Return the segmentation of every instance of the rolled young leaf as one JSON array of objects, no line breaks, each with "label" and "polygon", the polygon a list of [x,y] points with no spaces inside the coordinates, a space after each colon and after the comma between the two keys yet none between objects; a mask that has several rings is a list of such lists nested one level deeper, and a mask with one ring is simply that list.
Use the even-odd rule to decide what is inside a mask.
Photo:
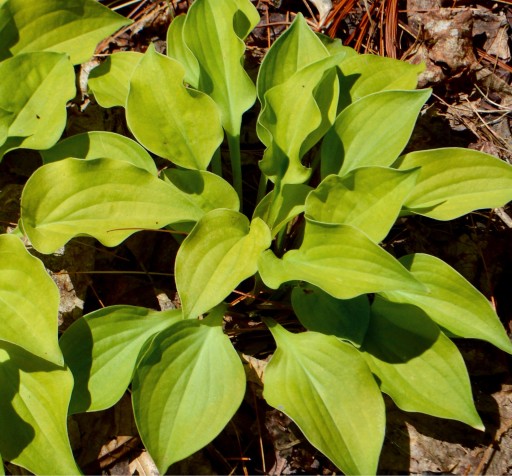
[{"label": "rolled young leaf", "polygon": [[264,397],[270,405],[289,416],[298,426],[312,445],[318,449],[346,474],[372,474],[376,472],[385,430],[385,412],[383,398],[370,370],[359,352],[349,344],[342,342],[335,337],[313,332],[293,334],[269,319],[268,324],[277,344],[277,349],[265,369],[264,378]]},{"label": "rolled young leaf", "polygon": [[222,313],[224,308],[214,310],[205,320],[189,320],[178,323],[157,335],[139,364],[134,377],[132,394],[135,419],[143,442],[160,470],[163,475],[169,466],[199,450],[213,440],[230,420],[241,403],[245,392],[246,381],[243,366],[229,339],[222,331]]}]

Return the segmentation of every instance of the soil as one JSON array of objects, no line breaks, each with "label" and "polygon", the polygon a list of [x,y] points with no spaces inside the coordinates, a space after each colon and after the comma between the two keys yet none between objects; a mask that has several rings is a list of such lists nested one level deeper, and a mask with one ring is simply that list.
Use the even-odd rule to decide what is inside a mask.
[{"label": "soil", "polygon": [[[434,94],[419,118],[408,151],[451,146],[466,147],[488,152],[512,164],[512,66],[510,49],[512,45],[512,4],[508,1],[407,0],[337,0],[332,6],[328,0],[255,0],[263,19],[248,40],[248,63],[256,68],[269,45],[282,33],[299,10],[316,30],[338,37],[361,52],[384,54],[416,63],[426,62],[426,69],[420,78],[420,87],[433,87]],[[402,411],[387,399],[387,432],[378,472],[382,474],[512,474],[512,386],[511,357],[484,343],[470,340],[456,342],[465,358],[471,378],[476,405],[487,429],[482,433],[459,423]],[[75,239],[59,254],[42,258],[61,290],[60,322],[62,331],[83,314],[110,304],[130,304],[159,309],[180,304],[167,274],[172,272],[176,242],[165,233],[140,232],[115,249],[106,249],[91,239]],[[247,357],[248,391],[241,408],[222,434],[204,449],[169,468],[168,474],[339,474],[339,470],[305,440],[298,428],[285,415],[269,407],[261,397],[261,369],[272,350],[267,332],[254,332],[237,343],[241,352],[258,358]],[[475,213],[445,224],[417,216],[400,222],[384,245],[397,256],[413,252],[427,252],[444,259],[484,293],[496,308],[508,333],[512,330],[512,207]],[[86,474],[157,474],[156,467],[140,442],[132,415],[129,395],[109,411],[73,416],[69,422],[70,437],[78,462]],[[101,55],[122,50],[144,51],[151,42],[164,52],[170,4],[175,15],[187,11],[188,1],[141,1],[119,10],[137,21],[135,25],[104,41],[97,49],[98,56],[82,69],[81,78],[100,60]],[[130,136],[121,109],[101,110],[84,89],[70,106],[66,136],[89,130],[110,130]],[[0,165],[1,221],[16,223],[22,184],[39,163],[38,153],[25,157],[21,169],[13,151]],[[245,167],[254,167],[259,146],[251,133],[246,135]],[[24,474],[20,468],[7,464],[10,474]],[[117,270],[119,274],[101,274],[106,270]],[[247,123],[256,115],[247,114]],[[131,274],[135,270],[151,274]],[[316,8],[325,13],[321,19]]]}]

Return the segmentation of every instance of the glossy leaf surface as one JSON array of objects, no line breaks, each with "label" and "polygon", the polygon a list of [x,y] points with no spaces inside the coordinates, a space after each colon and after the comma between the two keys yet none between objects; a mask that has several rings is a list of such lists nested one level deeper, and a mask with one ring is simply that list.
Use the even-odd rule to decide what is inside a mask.
[{"label": "glossy leaf surface", "polygon": [[364,349],[368,357],[368,363],[381,382],[381,390],[390,396],[402,410],[420,412],[443,418],[459,420],[477,429],[485,429],[474,406],[469,378],[462,358],[456,346],[441,332],[436,324],[416,306],[391,303],[377,297],[373,304],[370,324],[364,344]]},{"label": "glossy leaf surface", "polygon": [[306,216],[313,220],[325,223],[335,223],[352,225],[365,233],[375,242],[379,242],[385,238],[398,217],[403,203],[413,188],[418,174],[419,170],[398,171],[394,169],[379,167],[364,167],[355,170],[342,177],[334,175],[328,176],[308,197],[306,204]]},{"label": "glossy leaf surface", "polygon": [[73,374],[75,382],[70,406],[70,413],[78,413],[88,411],[99,411],[113,406],[122,396],[130,384],[140,350],[152,336],[182,319],[182,312],[176,309],[160,312],[133,306],[112,306],[91,313],[74,322],[65,332],[59,341],[66,364]]},{"label": "glossy leaf surface", "polygon": [[250,223],[244,215],[230,210],[214,210],[205,215],[197,224],[185,240],[177,253],[175,268],[175,278],[185,318],[194,318],[217,305],[232,292],[240,282],[256,273],[257,269],[257,260],[262,251],[270,247],[270,231],[265,223],[257,217]]},{"label": "glossy leaf surface", "polygon": [[512,166],[496,157],[475,150],[454,148],[447,148],[413,152],[400,158],[397,164],[398,168],[403,169],[414,167],[422,167],[416,186],[406,201],[405,206],[407,210],[439,220],[450,220],[479,209],[501,207],[512,199]]},{"label": "glossy leaf surface", "polygon": [[264,396],[269,404],[292,418],[313,446],[324,454],[346,474],[375,474],[384,436],[385,426],[384,404],[381,393],[367,365],[357,350],[349,344],[342,342],[333,336],[329,336],[314,332],[292,334],[277,324],[270,322],[270,328],[277,344],[277,349],[265,370],[264,381]]},{"label": "glossy leaf surface", "polygon": [[393,302],[411,304],[419,307],[434,321],[440,326],[458,337],[481,339],[491,343],[508,353],[512,353],[512,345],[499,319],[487,299],[460,274],[443,261],[430,255],[418,253],[402,257],[400,261],[416,278],[427,286],[430,292],[411,292],[397,291],[385,293],[385,297]]},{"label": "glossy leaf surface", "polygon": [[157,335],[138,366],[133,383],[133,405],[136,422],[143,441],[162,474],[166,471],[167,467],[197,451],[214,439],[229,421],[241,403],[245,392],[245,376],[242,364],[228,337],[222,331],[222,309],[202,321],[192,320],[181,322]]},{"label": "glossy leaf surface", "polygon": [[190,169],[205,170],[216,150],[223,140],[223,135],[218,108],[211,98],[200,92],[188,89],[183,84],[185,70],[180,63],[155,51],[154,46],[150,48],[136,68],[131,78],[129,94],[127,100],[127,122],[134,136],[147,148],[154,153],[170,160],[177,165]]},{"label": "glossy leaf surface", "polygon": [[4,459],[23,467],[36,474],[68,475],[81,473],[73,457],[67,434],[67,411],[73,385],[73,379],[70,371],[40,358],[15,345],[5,342],[0,342],[0,406],[3,430],[0,434],[0,451]]},{"label": "glossy leaf surface", "polygon": [[29,254],[20,239],[12,235],[0,235],[0,339],[17,345],[41,358],[59,365],[63,365],[63,359],[57,341],[57,335],[59,300],[59,292],[56,285],[50,277],[41,261]]},{"label": "glossy leaf surface", "polygon": [[157,168],[152,158],[146,150],[136,142],[122,135],[104,131],[94,131],[79,134],[69,137],[61,141],[51,148],[40,152],[44,163],[49,163],[68,158],[94,159],[101,158],[115,159],[125,161],[145,170],[156,176],[157,174]]},{"label": "glossy leaf surface", "polygon": [[373,94],[365,97],[347,107],[338,115],[332,128],[326,135],[322,144],[322,158],[321,169],[323,177],[332,174],[344,175],[355,168],[370,166],[380,166],[387,167],[393,164],[408,143],[419,113],[423,105],[430,95],[432,90],[419,90],[415,91],[386,91]]},{"label": "glossy leaf surface", "polygon": [[322,289],[334,297],[341,299],[348,299],[363,294],[387,290],[408,289],[426,289],[398,261],[372,241],[362,232],[353,227],[345,225],[330,225],[313,222],[307,222],[302,245],[298,250],[292,250],[285,253],[282,259],[278,259],[270,250],[263,253],[258,262],[258,269],[265,284],[271,288],[276,289],[284,282],[296,280],[303,280]]}]

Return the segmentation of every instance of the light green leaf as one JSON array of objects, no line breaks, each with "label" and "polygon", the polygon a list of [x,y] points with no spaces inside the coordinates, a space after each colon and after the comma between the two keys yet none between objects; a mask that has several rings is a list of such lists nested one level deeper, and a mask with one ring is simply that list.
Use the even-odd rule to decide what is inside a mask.
[{"label": "light green leaf", "polygon": [[431,94],[431,90],[418,90],[416,91],[384,91],[367,96],[352,104],[341,112],[336,119],[335,123],[326,135],[322,144],[321,155],[322,159],[321,170],[323,177],[332,174],[343,175],[356,168],[367,166],[391,166],[408,143],[419,113],[422,107]]},{"label": "light green leaf", "polygon": [[358,54],[353,48],[349,47],[343,45],[341,39],[337,38],[332,38],[324,34],[316,32],[316,35],[320,40],[331,56],[333,56],[342,53],[346,54],[346,59],[354,56],[358,56]]},{"label": "light green leaf", "polygon": [[388,290],[410,289],[422,290],[426,288],[418,281],[394,258],[372,241],[363,233],[354,227],[346,225],[331,225],[307,221],[302,246],[297,250],[292,250],[285,253],[282,259],[278,259],[270,250],[262,253],[258,262],[258,269],[264,284],[275,290],[285,281],[302,280],[317,286],[338,299],[348,299],[364,294]]},{"label": "light green leaf", "polygon": [[0,433],[0,451],[4,459],[25,468],[35,474],[44,474],[61,475],[80,474],[80,470],[75,463],[67,435],[67,411],[73,385],[73,379],[70,371],[40,358],[15,345],[5,342],[0,342],[0,410],[3,429]]},{"label": "light green leaf", "polygon": [[145,170],[156,176],[158,171],[152,158],[147,151],[136,142],[122,135],[104,131],[94,131],[75,135],[62,140],[50,149],[39,152],[43,158],[43,163],[48,163],[68,158],[94,159],[101,158],[107,158],[125,161]]},{"label": "light green leaf", "polygon": [[[258,131],[259,137],[267,148],[260,164],[261,170],[274,181],[280,180],[284,183],[303,183],[310,177],[311,169],[302,165],[301,158],[329,128],[334,121],[336,113],[337,94],[336,79],[334,68],[345,56],[330,56],[309,65],[295,73],[286,81],[270,89],[265,95],[265,106],[258,119]],[[317,88],[324,78],[328,83],[323,83],[324,89]],[[320,109],[318,101],[325,107]]]},{"label": "light green leaf", "polygon": [[417,87],[418,76],[425,68],[425,64],[412,64],[395,59],[383,57],[375,55],[366,54],[364,55],[353,55],[340,65],[340,69],[342,73],[341,81],[340,110],[367,95],[387,90],[413,90]]},{"label": "light green leaf", "polygon": [[265,56],[262,62],[258,73],[257,84],[257,91],[262,107],[265,105],[265,93],[272,88],[285,82],[298,71],[310,64],[320,60],[329,56],[329,52],[322,42],[311,29],[301,13],[298,13],[291,25],[272,45]]},{"label": "light green leaf", "polygon": [[179,323],[157,335],[136,370],[133,385],[133,405],[136,422],[143,442],[158,466],[160,473],[164,474],[169,465],[190,455],[203,447],[216,437],[229,421],[241,403],[245,392],[245,373],[241,362],[229,339],[222,331],[222,308],[202,321],[190,320]]},{"label": "light green leaf", "polygon": [[93,0],[75,0],[71,2],[64,0],[39,0],[35,2],[28,2],[24,0],[9,0],[3,4],[1,15],[9,15],[11,21],[0,30],[0,60],[26,52],[48,51],[68,54],[73,64],[79,64],[85,62],[92,56],[97,45],[100,41],[123,26],[130,24],[130,20],[114,12],[110,9]]},{"label": "light green leaf", "polygon": [[142,53],[131,51],[123,51],[110,54],[103,63],[91,70],[88,79],[88,86],[92,91],[96,100],[102,107],[107,108],[118,106],[125,107],[132,75],[144,55]]},{"label": "light green leaf", "polygon": [[405,202],[406,209],[411,212],[439,220],[450,220],[479,209],[501,207],[512,199],[512,166],[493,156],[475,150],[456,148],[439,149],[413,152],[401,157],[397,163],[398,169],[407,169],[420,166],[421,170],[416,186]]},{"label": "light green leaf", "polygon": [[55,144],[63,132],[67,120],[66,102],[75,96],[75,76],[73,66],[64,54],[45,52],[22,54],[0,63],[0,108],[7,112],[2,114],[3,130],[8,125],[7,139],[0,148],[0,158],[8,151],[20,147],[32,149],[46,149]]},{"label": "light green leaf", "polygon": [[163,182],[148,172],[126,162],[109,159],[82,160],[78,159],[66,159],[41,166],[29,179],[22,193],[21,204],[22,210],[21,225],[35,248],[42,253],[51,253],[62,246],[73,237],[82,234],[93,236],[106,246],[115,246],[135,232],[137,228],[158,229],[172,223],[196,221],[205,213],[191,195],[187,195],[171,184]]},{"label": "light green leaf", "polygon": [[273,190],[262,199],[254,211],[254,217],[258,217],[264,220],[271,229],[272,236],[274,236],[291,220],[304,211],[304,205],[308,193],[313,189],[305,184],[284,184],[283,186]]},{"label": "light green leaf", "polygon": [[372,474],[376,472],[385,430],[385,410],[381,393],[369,369],[361,355],[354,347],[334,337],[314,332],[292,334],[276,323],[270,322],[270,328],[277,344],[277,349],[265,370],[264,379],[264,397],[269,404],[292,418],[312,445],[318,449],[346,474]]},{"label": "light green leaf", "polygon": [[0,146],[4,144],[7,139],[8,135],[9,127],[12,122],[14,117],[14,113],[1,108],[0,109]]},{"label": "light green leaf", "polygon": [[341,339],[350,341],[355,347],[361,347],[370,319],[370,306],[366,294],[352,299],[343,300],[334,298],[317,287],[309,284],[305,283],[294,288],[292,292],[292,306],[302,325],[308,330],[336,336]]},{"label": "light green leaf", "polygon": [[252,81],[243,67],[242,61],[245,49],[244,39],[260,20],[256,9],[249,0],[198,0],[192,4],[188,12],[183,29],[183,38],[200,65],[200,71],[198,88],[210,96],[216,103],[220,110],[222,125],[230,136],[235,137],[239,136],[242,114],[253,105],[256,97],[256,89]]},{"label": "light green leaf", "polygon": [[167,31],[167,48],[166,55],[181,63],[185,70],[184,81],[196,89],[198,88],[200,72],[199,65],[195,57],[185,43],[183,37],[183,30],[186,18],[186,15],[179,15],[173,19]]},{"label": "light green leaf", "polygon": [[313,220],[325,223],[334,223],[351,225],[366,233],[374,242],[379,242],[385,238],[398,217],[403,203],[413,188],[419,171],[415,170],[399,171],[393,169],[381,167],[364,167],[355,170],[342,177],[331,175],[325,178],[317,188],[308,196],[305,208],[307,217]]},{"label": "light green leaf", "polygon": [[430,255],[417,253],[402,257],[400,261],[417,279],[428,287],[430,292],[394,291],[384,293],[385,298],[398,303],[408,303],[419,307],[434,321],[440,326],[458,337],[481,339],[487,341],[508,353],[512,353],[512,345],[498,317],[485,297],[462,276],[447,264],[441,260]]},{"label": "light green leaf", "polygon": [[143,346],[152,336],[182,319],[181,310],[176,309],[160,312],[133,306],[112,306],[91,313],[74,322],[65,332],[59,342],[66,362],[74,376],[74,386],[69,413],[103,410],[112,406],[121,398],[131,381],[137,359]]},{"label": "light green leaf", "polygon": [[398,407],[406,411],[420,412],[439,417],[461,421],[477,429],[485,430],[482,422],[474,406],[469,378],[462,358],[456,346],[441,332],[436,324],[417,307],[404,304],[391,303],[377,297],[372,306],[372,314],[364,345],[368,363],[381,382],[381,390],[392,398]]},{"label": "light green leaf", "polygon": [[167,169],[163,172],[164,180],[170,183],[180,191],[191,197],[196,205],[205,213],[218,208],[223,208],[238,211],[240,204],[238,196],[235,190],[227,181],[215,174],[207,171],[186,170],[178,169]]},{"label": "light green leaf", "polygon": [[194,318],[217,305],[232,292],[240,282],[256,273],[258,256],[271,245],[270,229],[261,219],[255,218],[251,224],[243,214],[234,211],[220,209],[209,212],[199,221],[180,247],[176,257],[175,278],[185,318]]},{"label": "light green leaf", "polygon": [[131,76],[130,89],[127,100],[126,113],[128,125],[137,140],[152,152],[170,160],[180,166],[190,169],[205,170],[223,139],[223,135],[218,108],[208,96],[200,92],[185,88],[183,82],[185,71],[180,63],[156,52],[151,46]]},{"label": "light green leaf", "polygon": [[0,238],[0,339],[17,345],[39,357],[59,365],[63,365],[63,358],[59,348],[57,338],[59,295],[57,287],[46,271],[41,261],[29,254],[20,239],[14,236],[2,234]]}]

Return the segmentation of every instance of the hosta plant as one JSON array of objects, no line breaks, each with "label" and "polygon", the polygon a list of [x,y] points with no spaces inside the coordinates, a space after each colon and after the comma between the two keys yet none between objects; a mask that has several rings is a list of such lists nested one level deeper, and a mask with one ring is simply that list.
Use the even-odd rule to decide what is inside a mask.
[{"label": "hosta plant", "polygon": [[[31,147],[42,150],[43,165],[29,178],[22,195],[19,230],[40,253],[53,253],[76,236],[90,235],[106,246],[116,246],[140,228],[185,232],[172,269],[182,308],[164,311],[122,305],[104,308],[76,320],[57,343],[56,322],[58,292],[39,261],[28,253],[17,236],[0,236],[1,349],[1,420],[10,433],[0,432],[1,456],[37,473],[70,473],[77,470],[68,445],[66,415],[111,408],[130,387],[134,414],[141,439],[161,472],[211,442],[229,422],[243,400],[247,381],[241,359],[223,328],[225,315],[237,319],[231,294],[243,284],[248,309],[255,298],[292,309],[304,331],[291,333],[275,314],[255,305],[250,315],[269,329],[277,347],[264,372],[264,399],[292,419],[310,442],[346,474],[375,474],[385,431],[384,392],[402,409],[460,421],[480,430],[484,427],[474,405],[467,370],[452,338],[480,338],[511,354],[512,345],[487,299],[449,265],[430,255],[417,253],[397,258],[380,246],[399,217],[418,215],[448,221],[478,209],[502,206],[512,199],[512,167],[497,158],[476,151],[452,148],[402,153],[431,90],[415,90],[421,66],[357,53],[311,31],[301,14],[267,52],[254,83],[244,68],[245,40],[260,19],[250,0],[195,0],[186,16],[175,17],[168,30],[166,56],[149,47],[146,53],[122,52],[113,54],[89,76],[89,86],[100,106],[123,106],[134,140],[101,130],[69,137],[56,144],[32,144],[15,132],[11,106],[0,101],[5,147]],[[259,163],[261,178],[257,195],[245,186],[240,148],[243,114],[257,104],[256,134],[265,148]],[[40,1],[61,16],[62,1]],[[163,171],[156,170],[154,156],[169,162]],[[5,0],[2,9],[14,9],[21,0]],[[76,0],[85,14],[92,1]],[[62,49],[73,58],[72,48],[61,40]],[[45,111],[59,103],[48,96]],[[12,47],[4,56],[26,50]]]}]

